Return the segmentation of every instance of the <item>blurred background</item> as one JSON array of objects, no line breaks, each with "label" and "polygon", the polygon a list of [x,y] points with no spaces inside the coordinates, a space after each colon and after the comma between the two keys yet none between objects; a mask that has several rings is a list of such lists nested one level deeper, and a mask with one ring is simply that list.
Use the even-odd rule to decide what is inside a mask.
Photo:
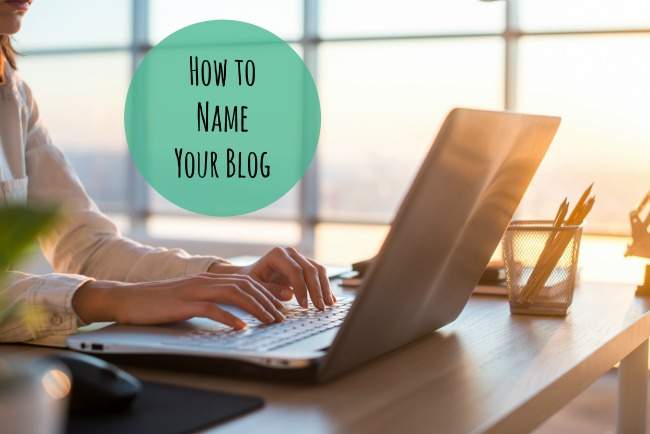
[{"label": "blurred background", "polygon": [[[641,260],[621,260],[629,232],[629,214],[650,187],[650,2],[644,0],[514,0],[490,2],[475,0],[402,0],[398,2],[370,0],[195,0],[187,3],[167,0],[121,0],[105,1],[35,0],[14,40],[20,53],[19,71],[32,88],[54,142],[65,151],[93,199],[133,238],[152,244],[183,247],[192,252],[227,256],[262,253],[271,245],[292,245],[326,263],[347,263],[374,255],[387,233],[389,223],[448,110],[457,106],[558,115],[564,118],[556,139],[518,211],[518,218],[550,219],[566,195],[573,203],[593,180],[597,203],[590,216],[582,257],[589,260],[588,279],[637,281],[641,279]],[[305,178],[281,200],[258,212],[237,218],[217,218],[194,215],[173,205],[147,186],[130,159],[123,128],[124,102],[132,73],[151,47],[176,30],[193,23],[213,19],[236,19],[259,25],[285,39],[304,59],[317,82],[322,106],[322,132],[317,154]],[[623,266],[612,276],[603,276],[604,269],[611,270],[612,260]]]}]

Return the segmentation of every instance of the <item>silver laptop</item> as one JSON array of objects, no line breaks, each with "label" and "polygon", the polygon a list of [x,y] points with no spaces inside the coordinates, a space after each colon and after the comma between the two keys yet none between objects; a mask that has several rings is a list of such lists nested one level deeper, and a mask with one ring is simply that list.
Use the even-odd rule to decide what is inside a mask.
[{"label": "silver laptop", "polygon": [[561,119],[554,117],[463,109],[455,109],[448,115],[420,169],[393,222],[391,230],[355,298],[341,299],[336,307],[322,311],[295,306],[286,312],[287,322],[264,325],[237,308],[226,307],[244,318],[249,324],[248,330],[236,331],[210,320],[196,318],[188,321],[161,326],[137,326],[113,325],[98,331],[68,337],[67,342],[72,349],[106,356],[110,359],[192,369],[202,360],[222,373],[225,366],[281,377],[290,372],[299,372],[320,381],[328,380],[370,360],[394,350],[452,322],[462,311],[516,209],[557,130]]}]

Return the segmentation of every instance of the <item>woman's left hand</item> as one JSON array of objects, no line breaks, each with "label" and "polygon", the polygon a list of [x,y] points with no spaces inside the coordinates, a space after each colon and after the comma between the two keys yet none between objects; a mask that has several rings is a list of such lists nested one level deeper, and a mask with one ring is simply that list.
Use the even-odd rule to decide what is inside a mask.
[{"label": "woman's left hand", "polygon": [[325,305],[333,306],[337,301],[331,290],[325,267],[310,259],[303,256],[293,248],[283,248],[275,247],[254,263],[247,266],[237,266],[225,263],[214,263],[207,271],[217,274],[236,274],[247,275],[261,284],[280,300],[288,301],[295,295],[301,307],[308,308],[308,295],[314,306],[321,310],[325,309]]}]

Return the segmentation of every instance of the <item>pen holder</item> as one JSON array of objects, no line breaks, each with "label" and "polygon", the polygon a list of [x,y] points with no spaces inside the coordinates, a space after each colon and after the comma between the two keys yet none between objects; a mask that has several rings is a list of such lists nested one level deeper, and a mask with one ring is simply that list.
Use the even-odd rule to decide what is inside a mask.
[{"label": "pen holder", "polygon": [[552,315],[563,316],[567,315],[571,304],[576,280],[577,264],[582,229],[582,225],[572,226],[554,226],[552,221],[513,221],[507,229],[503,241],[503,255],[505,264],[508,296],[511,313],[520,314]]}]

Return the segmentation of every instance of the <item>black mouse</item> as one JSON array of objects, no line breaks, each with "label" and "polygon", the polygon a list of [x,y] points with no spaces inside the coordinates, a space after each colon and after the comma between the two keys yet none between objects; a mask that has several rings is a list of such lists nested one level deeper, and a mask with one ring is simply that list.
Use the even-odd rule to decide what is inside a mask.
[{"label": "black mouse", "polygon": [[103,413],[124,410],[129,406],[142,390],[142,383],[133,376],[115,366],[95,357],[83,354],[71,352],[60,352],[51,357],[66,365],[72,376],[72,388],[70,398],[70,411],[74,413]]}]

